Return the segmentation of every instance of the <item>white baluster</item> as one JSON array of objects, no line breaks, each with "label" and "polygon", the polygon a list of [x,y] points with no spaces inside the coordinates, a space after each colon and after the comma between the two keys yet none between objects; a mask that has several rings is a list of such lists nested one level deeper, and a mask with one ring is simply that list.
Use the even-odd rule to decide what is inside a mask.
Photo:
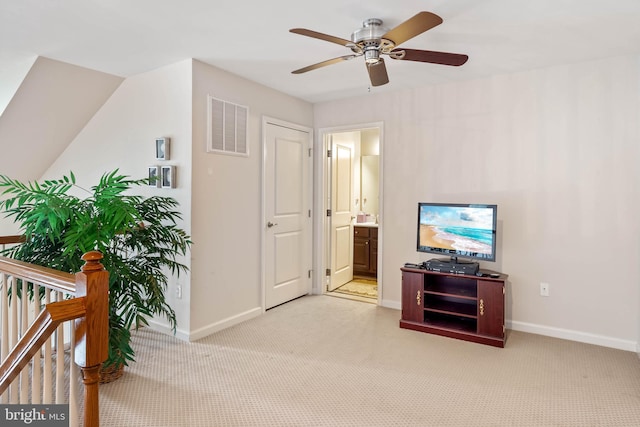
[{"label": "white baluster", "polygon": [[[11,332],[10,341],[10,348],[14,347],[18,340],[18,313],[19,301],[17,297],[18,293],[18,285],[15,277],[11,277],[11,296],[10,303],[11,315],[10,328]],[[14,381],[10,386],[10,403],[15,404],[19,404],[19,385],[18,381]]]},{"label": "white baluster", "polygon": [[[41,349],[33,356],[32,383],[32,396],[31,403],[36,404],[41,404],[41,394],[42,390],[41,379]],[[34,291],[34,302],[35,318],[42,310],[40,302],[40,286],[34,283],[33,291]]]},{"label": "white baluster", "polygon": [[19,305],[17,300],[18,286],[14,277],[11,277],[11,285],[10,308],[11,312],[10,329],[10,348],[13,348],[17,342],[18,338],[18,309]]},{"label": "white baluster", "polygon": [[[20,318],[20,337],[23,337],[26,333],[29,325],[29,321],[28,317],[29,311],[28,283],[24,278],[21,282],[20,303],[21,301]],[[29,403],[29,371],[28,366],[20,372],[20,403],[24,404]]]},{"label": "white baluster", "polygon": [[[52,341],[53,337],[45,341],[44,348],[43,391],[43,404],[49,404],[53,403],[53,392],[52,369]],[[51,291],[47,288],[45,291],[45,304],[49,304],[51,301]]]},{"label": "white baluster", "polygon": [[[56,404],[61,404],[66,403],[64,394],[65,388],[65,371],[64,331],[64,324],[61,324],[56,331],[57,338],[56,351]],[[63,297],[62,293],[56,291],[56,301],[62,301]]]},{"label": "white baluster", "polygon": [[[0,275],[0,313],[2,326],[0,340],[1,338],[0,349],[0,361],[3,361],[7,357],[9,349],[9,319],[8,296],[8,276],[2,272]],[[8,391],[0,395],[0,403],[4,404],[8,403]]]}]

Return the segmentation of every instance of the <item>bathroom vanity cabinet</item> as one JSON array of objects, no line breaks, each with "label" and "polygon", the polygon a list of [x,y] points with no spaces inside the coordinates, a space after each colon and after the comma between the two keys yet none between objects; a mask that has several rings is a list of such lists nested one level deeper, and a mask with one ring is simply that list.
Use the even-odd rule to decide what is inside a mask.
[{"label": "bathroom vanity cabinet", "polygon": [[356,225],[354,228],[354,242],[353,265],[353,274],[358,276],[377,277],[378,228],[371,226],[360,226]]}]

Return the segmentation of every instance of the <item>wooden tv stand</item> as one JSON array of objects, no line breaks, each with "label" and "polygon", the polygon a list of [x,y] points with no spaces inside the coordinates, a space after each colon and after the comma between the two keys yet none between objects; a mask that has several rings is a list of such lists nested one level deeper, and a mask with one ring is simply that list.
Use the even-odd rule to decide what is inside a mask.
[{"label": "wooden tv stand", "polygon": [[[400,327],[504,348],[505,339],[504,318],[505,284],[508,275],[501,274],[496,278],[435,272],[419,268],[403,268],[402,272],[402,312]],[[491,271],[480,270],[484,273],[495,273]]]}]

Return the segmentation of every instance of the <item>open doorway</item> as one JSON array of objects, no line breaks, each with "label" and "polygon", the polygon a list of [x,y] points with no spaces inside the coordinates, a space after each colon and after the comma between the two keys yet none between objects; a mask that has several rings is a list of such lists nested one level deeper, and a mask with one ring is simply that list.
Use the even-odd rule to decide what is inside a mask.
[{"label": "open doorway", "polygon": [[381,164],[382,124],[376,123],[345,128],[336,128],[321,130],[320,136],[324,147],[323,185],[324,189],[324,213],[326,210],[323,233],[324,251],[323,262],[326,274],[322,293],[342,297],[380,304],[382,296],[380,260],[382,255],[382,223]]}]

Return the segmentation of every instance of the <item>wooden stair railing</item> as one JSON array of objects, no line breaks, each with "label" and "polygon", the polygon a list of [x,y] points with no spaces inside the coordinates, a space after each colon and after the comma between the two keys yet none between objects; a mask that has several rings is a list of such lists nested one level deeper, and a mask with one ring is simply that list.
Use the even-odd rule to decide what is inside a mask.
[{"label": "wooden stair railing", "polygon": [[9,236],[0,236],[0,245],[13,244],[23,243],[25,240],[25,236],[23,235],[13,235]]},{"label": "wooden stair railing", "polygon": [[[29,373],[21,374],[32,363],[31,376],[40,375],[39,354],[43,346],[54,334],[58,335],[56,348],[59,374],[65,368],[58,362],[64,359],[64,344],[61,324],[66,321],[75,320],[72,330],[73,358],[81,370],[84,387],[84,406],[83,423],[85,427],[99,427],[98,389],[100,368],[108,353],[108,274],[100,262],[102,255],[98,252],[88,252],[81,257],[85,262],[80,272],[74,275],[30,264],[0,256],[0,289],[2,293],[0,309],[2,324],[1,336],[3,343],[0,371],[0,396],[5,397],[6,393],[15,394],[19,392],[21,404],[28,393],[23,391],[29,381],[20,379],[20,386],[16,384],[19,378],[27,378]],[[40,295],[40,286],[46,289],[45,305],[27,329],[28,317],[26,287],[25,283],[31,283],[33,295]],[[9,336],[17,337],[17,324],[22,325],[22,334],[13,347],[10,353],[6,354],[5,345]],[[58,295],[71,295],[70,299],[61,298],[54,302],[48,302],[50,289]],[[11,238],[0,239],[0,244],[20,243],[18,235]],[[64,386],[58,378],[56,385],[56,404]],[[51,347],[43,349],[44,357],[51,356]],[[40,390],[31,394],[33,399],[40,399]],[[22,306],[21,317],[17,313],[17,304]],[[51,396],[47,397],[47,391],[43,390],[45,403]],[[23,286],[19,292],[17,282],[21,282]],[[10,304],[12,309],[11,316],[8,309]],[[14,330],[7,327],[11,322]],[[75,387],[72,380],[69,387]]]},{"label": "wooden stair railing", "polygon": [[31,358],[36,354],[47,339],[54,333],[61,323],[84,316],[86,312],[84,297],[47,304],[20,340],[2,364],[0,380],[0,394],[4,393],[12,382],[20,373],[25,366],[29,363]]}]

